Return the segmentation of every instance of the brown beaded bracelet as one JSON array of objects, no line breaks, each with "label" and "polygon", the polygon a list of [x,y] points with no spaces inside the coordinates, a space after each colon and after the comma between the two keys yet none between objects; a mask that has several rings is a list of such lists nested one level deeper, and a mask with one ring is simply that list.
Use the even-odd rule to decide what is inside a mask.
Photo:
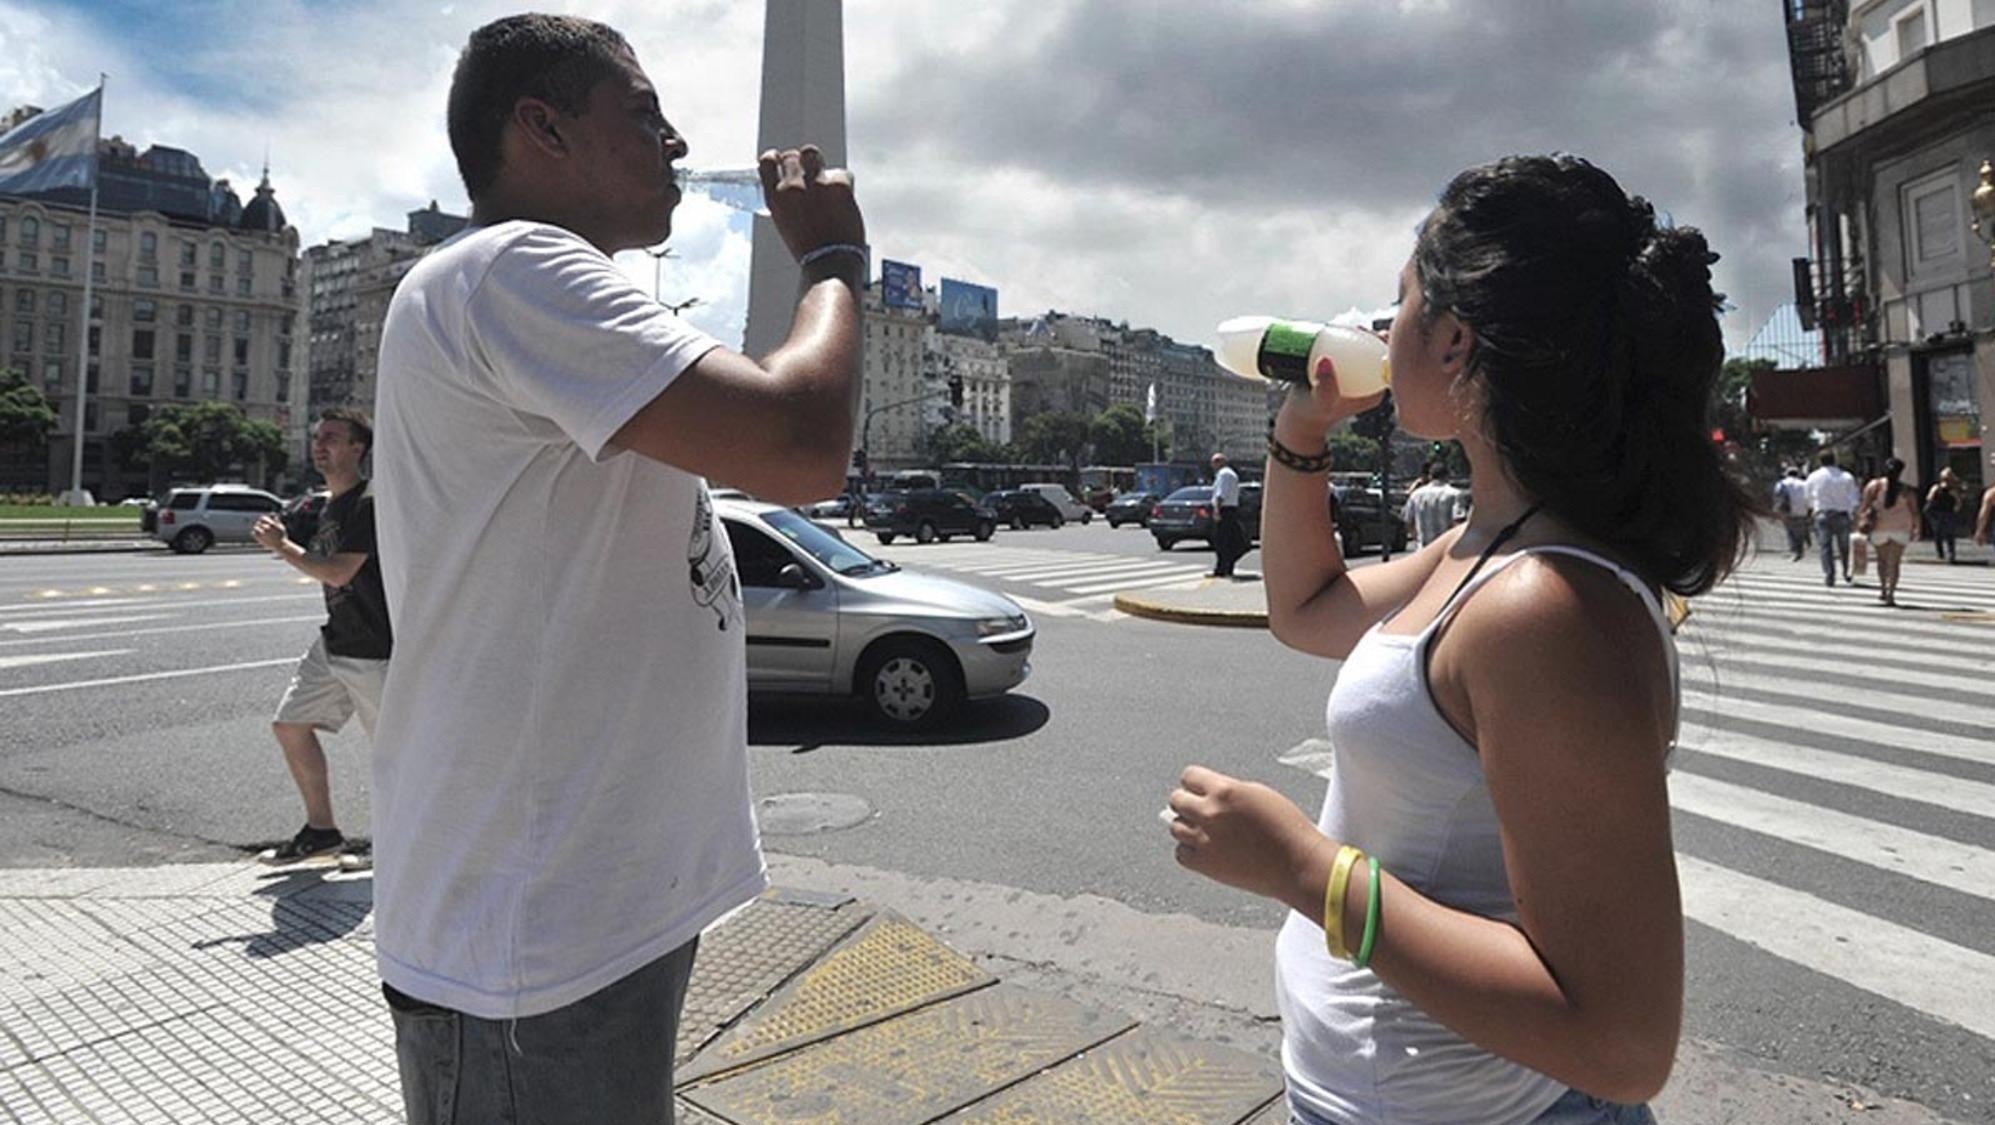
[{"label": "brown beaded bracelet", "polygon": [[1296,472],[1310,474],[1325,472],[1331,467],[1331,455],[1326,445],[1322,453],[1315,455],[1306,455],[1290,449],[1281,443],[1270,433],[1267,440],[1267,450],[1269,457],[1282,466]]}]

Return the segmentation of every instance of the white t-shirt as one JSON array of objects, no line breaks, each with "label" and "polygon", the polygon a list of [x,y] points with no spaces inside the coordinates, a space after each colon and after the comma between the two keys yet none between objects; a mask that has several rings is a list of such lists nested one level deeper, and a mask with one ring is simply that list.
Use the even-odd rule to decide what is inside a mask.
[{"label": "white t-shirt", "polygon": [[1854,513],[1861,501],[1861,489],[1854,477],[1838,466],[1820,466],[1809,475],[1805,483],[1810,508],[1817,512],[1833,512]]},{"label": "white t-shirt", "polygon": [[672,950],[767,886],[746,776],[744,623],[733,559],[701,478],[607,444],[615,432],[717,342],[673,317],[587,241],[553,225],[514,221],[461,232],[418,263],[398,286],[383,327],[377,407],[378,540],[396,641],[374,746],[376,944],[382,978],[408,995],[489,1019],[531,1017],[579,1000]]},{"label": "white t-shirt", "polygon": [[1239,503],[1239,479],[1236,471],[1229,465],[1224,465],[1216,472],[1213,487],[1213,495],[1215,504],[1221,507],[1237,507]]},{"label": "white t-shirt", "polygon": [[1445,480],[1434,480],[1413,491],[1406,500],[1405,519],[1414,532],[1416,549],[1434,541],[1465,516],[1461,509],[1461,491]]}]

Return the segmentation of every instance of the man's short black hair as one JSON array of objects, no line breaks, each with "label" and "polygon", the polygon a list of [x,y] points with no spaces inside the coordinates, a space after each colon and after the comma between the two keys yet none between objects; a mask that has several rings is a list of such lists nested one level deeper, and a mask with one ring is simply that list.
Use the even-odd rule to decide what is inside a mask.
[{"label": "man's short black hair", "polygon": [[319,422],[337,421],[346,424],[351,439],[363,445],[363,454],[371,451],[372,435],[371,419],[367,412],[357,407],[345,406],[339,406],[325,409],[319,416]]},{"label": "man's short black hair", "polygon": [[522,97],[537,98],[570,115],[579,116],[587,111],[590,90],[618,70],[619,56],[632,50],[621,34],[607,25],[576,17],[531,13],[499,19],[474,31],[458,61],[449,94],[447,116],[449,138],[468,194],[474,202],[496,179],[501,163],[501,140],[505,121]]},{"label": "man's short black hair", "polygon": [[1825,449],[1820,452],[1818,460],[1820,465],[1827,467],[1837,466],[1838,461],[1836,453],[1831,449]]}]

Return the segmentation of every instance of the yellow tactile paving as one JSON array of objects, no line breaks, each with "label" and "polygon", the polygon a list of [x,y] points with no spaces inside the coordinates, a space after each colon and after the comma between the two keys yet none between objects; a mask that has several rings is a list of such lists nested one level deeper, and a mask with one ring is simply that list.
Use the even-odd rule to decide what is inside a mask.
[{"label": "yellow tactile paving", "polygon": [[1276,1060],[1190,1040],[1166,1031],[1142,1028],[1107,1042],[968,1109],[950,1121],[955,1125],[1052,1125],[1073,1122],[1143,1122],[1152,1125],[1234,1125],[1255,1115],[1281,1095],[1283,1081]]}]

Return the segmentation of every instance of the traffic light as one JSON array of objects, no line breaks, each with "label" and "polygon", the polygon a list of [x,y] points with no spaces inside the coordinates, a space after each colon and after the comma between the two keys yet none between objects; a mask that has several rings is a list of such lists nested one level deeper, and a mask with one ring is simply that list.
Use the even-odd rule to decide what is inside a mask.
[{"label": "traffic light", "polygon": [[867,451],[862,448],[854,448],[851,457],[851,466],[862,474],[866,471],[868,464]]},{"label": "traffic light", "polygon": [[948,379],[947,383],[950,403],[952,407],[960,408],[964,401],[964,382],[962,376],[952,374]]}]

